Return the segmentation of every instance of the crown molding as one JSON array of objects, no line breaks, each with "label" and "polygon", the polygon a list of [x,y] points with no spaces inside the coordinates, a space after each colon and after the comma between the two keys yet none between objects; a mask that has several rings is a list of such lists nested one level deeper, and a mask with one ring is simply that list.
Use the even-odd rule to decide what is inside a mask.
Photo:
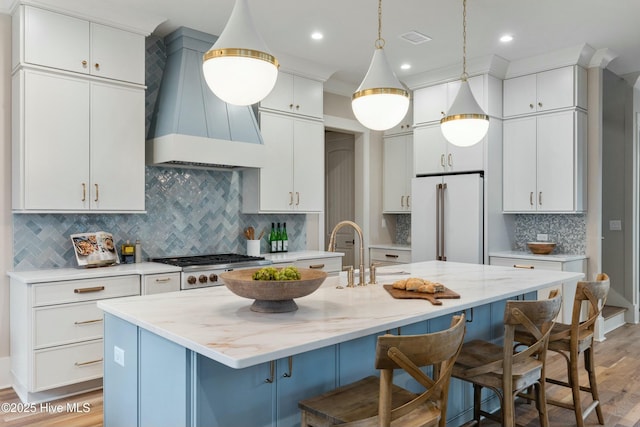
[{"label": "crown molding", "polygon": [[280,52],[274,51],[273,53],[276,57],[280,66],[280,70],[286,72],[299,75],[324,82],[327,81],[336,70],[330,68],[325,65],[310,61]]},{"label": "crown molding", "polygon": [[554,51],[535,56],[512,61],[510,63],[505,78],[511,78],[544,71],[571,65],[579,65],[586,68],[590,68],[590,62],[596,52],[595,49],[587,44],[578,45]]}]

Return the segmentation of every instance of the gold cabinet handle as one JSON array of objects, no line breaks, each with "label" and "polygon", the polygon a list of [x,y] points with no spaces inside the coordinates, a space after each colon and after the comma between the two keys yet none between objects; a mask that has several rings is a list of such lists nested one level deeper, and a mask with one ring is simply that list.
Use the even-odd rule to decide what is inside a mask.
[{"label": "gold cabinet handle", "polygon": [[81,294],[86,293],[99,292],[104,290],[106,288],[103,286],[95,286],[97,287],[82,288],[78,288],[74,289],[74,293]]},{"label": "gold cabinet handle", "polygon": [[86,68],[88,64],[89,63],[85,60],[84,59],[81,63],[84,69],[85,68]]},{"label": "gold cabinet handle", "polygon": [[293,105],[292,102],[289,106],[290,109],[293,109]]},{"label": "gold cabinet handle", "polygon": [[269,378],[265,379],[265,383],[273,383],[275,375],[275,361],[272,360],[270,363],[270,374]]},{"label": "gold cabinet handle", "polygon": [[95,70],[100,70],[100,65],[99,63],[95,63],[94,66]]},{"label": "gold cabinet handle", "polygon": [[97,184],[93,184],[95,185],[95,189],[96,197],[94,201],[97,202],[98,202],[99,198],[99,185]]},{"label": "gold cabinet handle", "polygon": [[156,277],[155,282],[160,283],[165,283],[171,281],[171,278],[165,278],[159,279],[161,278],[157,278]]},{"label": "gold cabinet handle", "polygon": [[539,107],[542,107],[543,105],[540,101],[538,104]]},{"label": "gold cabinet handle", "polygon": [[103,362],[103,358],[102,358],[94,360],[85,362],[75,362],[74,365],[78,367],[82,367],[94,364]]},{"label": "gold cabinet handle", "polygon": [[292,206],[293,204],[293,192],[289,192],[290,198],[289,206]]},{"label": "gold cabinet handle", "polygon": [[284,372],[283,377],[288,378],[292,377],[293,358],[294,357],[290,356],[288,358],[288,372],[285,373]]},{"label": "gold cabinet handle", "polygon": [[395,254],[385,254],[385,257],[390,258],[394,258],[394,259],[399,257],[399,255]]},{"label": "gold cabinet handle", "polygon": [[530,192],[530,205],[532,206],[534,205],[533,200],[533,192]]},{"label": "gold cabinet handle", "polygon": [[406,198],[406,207],[409,208],[410,208],[410,195],[407,195]]},{"label": "gold cabinet handle", "polygon": [[82,183],[82,197],[81,201],[84,202],[86,201],[86,184],[84,183]]},{"label": "gold cabinet handle", "polygon": [[532,109],[534,108],[534,104],[532,103],[529,104],[531,110]]},{"label": "gold cabinet handle", "polygon": [[296,206],[298,206],[300,202],[300,193],[298,192],[296,192]]},{"label": "gold cabinet handle", "polygon": [[299,110],[300,108],[300,106],[298,105],[296,105],[296,110]]},{"label": "gold cabinet handle", "polygon": [[536,268],[532,265],[526,265],[514,264],[513,266],[514,268],[527,269],[533,269]]},{"label": "gold cabinet handle", "polygon": [[443,154],[441,154],[441,162],[440,162],[442,167],[444,168],[445,166],[445,155]]},{"label": "gold cabinet handle", "polygon": [[96,319],[84,321],[75,321],[74,324],[79,326],[84,325],[92,324],[96,323],[103,322],[103,321],[102,317],[101,319]]},{"label": "gold cabinet handle", "polygon": [[452,155],[450,152],[448,155],[448,163],[449,167],[452,167]]},{"label": "gold cabinet handle", "polygon": [[540,206],[541,204],[542,206],[542,192],[539,192],[538,202]]},{"label": "gold cabinet handle", "polygon": [[316,264],[314,265],[309,265],[309,268],[312,269],[321,269],[325,267],[325,264]]},{"label": "gold cabinet handle", "polygon": [[404,200],[405,196],[403,196],[405,195],[401,196],[401,207],[404,207]]}]

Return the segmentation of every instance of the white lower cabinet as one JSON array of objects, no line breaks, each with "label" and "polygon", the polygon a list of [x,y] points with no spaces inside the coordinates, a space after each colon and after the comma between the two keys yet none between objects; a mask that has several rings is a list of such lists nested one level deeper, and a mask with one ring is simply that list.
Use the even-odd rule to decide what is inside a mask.
[{"label": "white lower cabinet", "polygon": [[[528,258],[519,257],[497,256],[490,255],[489,262],[492,265],[504,266],[516,268],[549,270],[573,272],[583,272],[586,276],[587,268],[587,258],[563,260],[548,260],[540,259],[541,256]],[[562,295],[563,301],[561,310],[556,320],[562,323],[570,323],[572,318],[573,300],[575,295],[576,283],[563,283],[561,287],[555,286],[537,291],[537,299],[547,299],[551,290],[559,290]]]},{"label": "white lower cabinet", "polygon": [[166,273],[164,274],[156,274],[144,275],[142,279],[142,284],[141,295],[147,295],[167,292],[180,291],[180,273]]},{"label": "white lower cabinet", "polygon": [[369,254],[370,262],[379,265],[390,265],[411,263],[411,248],[404,249],[394,248],[375,248],[371,247],[369,250]]},{"label": "white lower cabinet", "polygon": [[95,304],[100,299],[140,295],[140,275],[121,276],[33,283],[24,283],[12,276],[10,294],[10,319],[11,367],[15,391],[25,403],[37,402],[76,392],[84,387],[92,388],[102,384],[83,385],[92,380],[101,380],[103,373],[103,313]]},{"label": "white lower cabinet", "polygon": [[301,268],[305,268],[321,270],[326,272],[330,275],[334,275],[338,274],[342,269],[342,256],[337,256],[335,257],[309,258],[305,259],[299,259],[294,262],[294,266]]}]

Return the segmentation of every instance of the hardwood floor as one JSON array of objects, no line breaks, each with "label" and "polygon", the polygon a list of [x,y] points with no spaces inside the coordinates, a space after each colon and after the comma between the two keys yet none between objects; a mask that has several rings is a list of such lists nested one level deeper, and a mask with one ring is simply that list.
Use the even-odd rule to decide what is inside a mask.
[{"label": "hardwood floor", "polygon": [[[605,342],[595,343],[595,358],[600,394],[606,427],[640,427],[640,325],[625,325],[608,334]],[[59,401],[50,402],[49,408],[55,408],[59,405],[66,409],[56,414],[40,411],[40,404],[35,405],[38,413],[22,412],[6,412],[4,407],[0,407],[0,427],[101,427],[103,419],[102,391],[98,390]],[[575,419],[572,411],[549,405],[549,420],[551,426],[575,426]],[[539,426],[535,405],[518,404],[516,409],[518,424],[527,427]],[[548,370],[552,376],[558,377],[566,372],[565,361],[555,354],[549,360]],[[0,404],[14,404],[14,410],[21,402],[11,388],[0,390]],[[558,386],[547,385],[547,393],[557,399],[571,399],[570,390]],[[585,422],[585,426],[599,426],[595,413],[591,413]],[[72,406],[75,402],[80,411],[67,411],[67,402]],[[488,427],[494,427],[500,424],[485,420],[482,425]],[[84,404],[89,404],[89,410],[83,413]],[[589,400],[584,393],[584,403]]]}]

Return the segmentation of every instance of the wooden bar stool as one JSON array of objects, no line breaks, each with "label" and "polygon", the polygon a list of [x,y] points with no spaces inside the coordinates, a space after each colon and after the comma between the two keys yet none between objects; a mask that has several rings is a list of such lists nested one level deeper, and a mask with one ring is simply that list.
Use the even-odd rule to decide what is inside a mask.
[{"label": "wooden bar stool", "polygon": [[[556,323],[553,328],[550,335],[548,349],[562,355],[566,361],[568,381],[564,381],[547,377],[546,382],[572,388],[573,404],[547,398],[547,403],[573,410],[575,414],[577,427],[583,427],[585,418],[595,409],[600,424],[604,425],[604,420],[598,394],[593,353],[593,346],[595,323],[604,307],[610,286],[609,277],[603,273],[597,274],[596,281],[582,281],[577,284],[573,307],[571,325]],[[579,382],[578,364],[580,353],[584,354],[584,367],[588,374],[589,386],[581,386]],[[527,346],[532,340],[531,335],[523,331],[516,331],[516,340]],[[591,394],[592,401],[586,408],[582,409],[580,390]],[[583,312],[583,302],[588,306],[586,320],[580,320]]]},{"label": "wooden bar stool", "polygon": [[[511,427],[515,426],[515,416],[514,401],[518,393],[534,385],[538,397],[537,404],[540,422],[543,427],[549,427],[545,399],[544,381],[545,377],[545,358],[549,335],[555,319],[561,307],[561,296],[553,290],[548,300],[530,301],[507,301],[504,314],[504,345],[500,346],[487,341],[475,340],[465,343],[453,369],[452,376],[472,383],[474,391],[474,418],[471,424],[480,425],[481,416],[500,422],[502,426]],[[500,399],[501,411],[500,416],[481,410],[481,392],[483,387],[493,390]],[[535,341],[523,351],[514,354],[514,335],[517,327],[521,327],[535,337]]]},{"label": "wooden bar stool", "polygon": [[[380,378],[371,376],[321,395],[300,401],[301,427],[319,427],[340,425],[346,427],[418,427],[435,426],[446,427],[447,398],[452,366],[461,349],[465,331],[464,315],[453,316],[451,327],[443,331],[429,334],[400,336],[386,335],[378,337],[375,367],[380,370]],[[427,390],[417,395],[393,384],[393,369],[404,369]],[[433,366],[433,376],[426,375],[420,368],[426,366]]]}]

